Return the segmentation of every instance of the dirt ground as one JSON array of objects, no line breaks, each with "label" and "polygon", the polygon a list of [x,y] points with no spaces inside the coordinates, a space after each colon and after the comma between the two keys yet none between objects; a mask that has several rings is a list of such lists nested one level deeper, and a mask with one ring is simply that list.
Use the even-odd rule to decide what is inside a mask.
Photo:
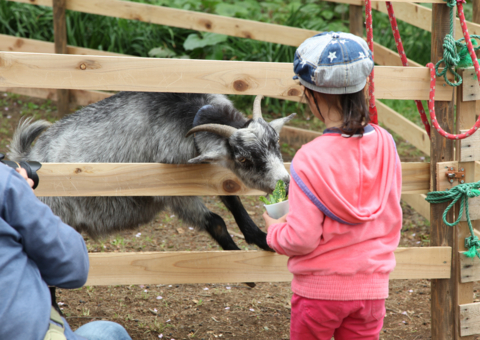
[{"label": "dirt ground", "polygon": [[[69,323],[73,329],[93,320],[110,320],[123,324],[134,340],[157,339],[289,339],[290,305],[291,292],[289,283],[257,283],[256,288],[250,288],[240,282],[225,284],[98,286],[88,286],[74,290],[59,290],[57,299]],[[213,250],[221,250],[207,234],[197,232],[166,210],[159,214],[155,220],[137,230],[123,232],[95,242],[84,235],[89,252],[107,252]],[[380,339],[403,339],[407,340],[430,339],[430,280],[391,280],[390,285],[390,296],[386,303],[387,312]],[[6,153],[14,128],[20,117],[32,116],[36,118],[46,118],[54,122],[55,107],[48,101],[0,93],[0,152]],[[429,246],[429,223],[402,201],[404,220],[400,246],[420,247]],[[216,197],[204,197],[209,209],[223,217],[234,239],[242,249],[253,250],[257,247],[246,244],[231,215]],[[425,161],[426,156],[405,141],[397,138],[398,149],[403,161]],[[255,222],[263,229],[263,206],[256,197],[243,197],[242,201]],[[284,160],[289,162],[295,151],[285,145]],[[308,128],[309,122],[299,120],[290,125]],[[480,287],[475,286],[475,300],[480,294]]]}]

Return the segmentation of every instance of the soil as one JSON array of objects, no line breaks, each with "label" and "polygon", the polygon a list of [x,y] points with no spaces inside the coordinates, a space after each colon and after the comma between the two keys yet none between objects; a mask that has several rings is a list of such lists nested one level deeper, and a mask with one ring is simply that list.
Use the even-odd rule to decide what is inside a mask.
[{"label": "soil", "polygon": [[[87,286],[74,290],[58,290],[57,299],[69,323],[73,329],[93,320],[111,320],[123,325],[134,340],[153,339],[289,339],[290,307],[291,292],[289,283],[258,283],[254,289],[242,283],[232,282],[228,284],[147,285],[113,286]],[[207,234],[197,232],[166,210],[159,214],[155,220],[134,231],[126,231],[95,242],[84,235],[89,252],[177,251],[194,250],[221,250]],[[404,339],[408,340],[431,339],[430,280],[390,280],[390,296],[385,303],[387,312],[380,339]],[[0,93],[0,151],[5,153],[18,120],[25,116],[55,120],[55,107],[48,101]],[[429,223],[402,201],[404,219],[400,246],[420,247],[429,246]],[[231,215],[216,197],[204,197],[208,208],[223,217],[235,241],[243,250],[253,250],[258,248],[245,242]],[[424,161],[429,158],[395,135],[402,161]],[[256,197],[241,197],[244,205],[255,222],[263,229],[264,223],[262,216],[264,209]],[[293,121],[292,125],[308,129],[312,125],[304,120]],[[285,146],[284,161],[290,161],[295,151]],[[480,287],[475,285],[474,298],[480,295]]]}]

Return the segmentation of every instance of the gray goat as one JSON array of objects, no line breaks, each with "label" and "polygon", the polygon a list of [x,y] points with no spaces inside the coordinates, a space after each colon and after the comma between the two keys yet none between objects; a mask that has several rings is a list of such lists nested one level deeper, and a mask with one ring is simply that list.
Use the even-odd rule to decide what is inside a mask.
[{"label": "gray goat", "polygon": [[[174,164],[197,163],[215,163],[232,170],[245,185],[269,193],[273,190],[278,179],[289,183],[289,175],[284,166],[278,143],[280,130],[295,114],[268,123],[263,120],[260,109],[261,96],[255,98],[253,118],[248,120],[224,95],[214,94],[153,93],[147,92],[121,92],[113,96],[85,107],[53,124],[41,120],[32,122],[31,118],[19,124],[12,141],[10,159],[17,161],[28,160],[43,162],[70,163],[100,162],[104,163],[151,162]],[[201,230],[206,230],[224,250],[235,250],[239,249],[228,233],[223,219],[206,208],[201,198],[193,196],[156,197],[47,197],[41,198],[65,223],[95,238],[148,223],[163,209],[170,208],[179,218]],[[247,242],[255,244],[262,249],[269,250],[266,240],[266,234],[258,228],[248,215],[238,196],[220,196],[221,200],[233,215]],[[37,142],[31,145],[39,135]]]}]

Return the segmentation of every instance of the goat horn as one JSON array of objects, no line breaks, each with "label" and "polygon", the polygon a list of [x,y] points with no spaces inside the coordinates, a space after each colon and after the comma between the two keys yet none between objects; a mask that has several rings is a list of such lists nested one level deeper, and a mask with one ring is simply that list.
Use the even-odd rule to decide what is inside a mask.
[{"label": "goat horn", "polygon": [[257,95],[254,101],[253,108],[253,118],[251,119],[255,119],[264,118],[262,117],[261,106],[261,101],[263,97],[263,95]]},{"label": "goat horn", "polygon": [[188,132],[185,137],[187,137],[192,134],[196,132],[209,132],[228,138],[234,134],[237,130],[236,128],[227,125],[217,124],[203,124],[205,125],[200,125],[195,127],[188,131]]}]

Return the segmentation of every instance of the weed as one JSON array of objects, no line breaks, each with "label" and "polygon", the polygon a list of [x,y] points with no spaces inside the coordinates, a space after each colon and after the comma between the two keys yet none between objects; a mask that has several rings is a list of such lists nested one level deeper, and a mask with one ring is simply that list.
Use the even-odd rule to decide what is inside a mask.
[{"label": "weed", "polygon": [[90,316],[90,310],[87,308],[82,308],[82,316]]}]

